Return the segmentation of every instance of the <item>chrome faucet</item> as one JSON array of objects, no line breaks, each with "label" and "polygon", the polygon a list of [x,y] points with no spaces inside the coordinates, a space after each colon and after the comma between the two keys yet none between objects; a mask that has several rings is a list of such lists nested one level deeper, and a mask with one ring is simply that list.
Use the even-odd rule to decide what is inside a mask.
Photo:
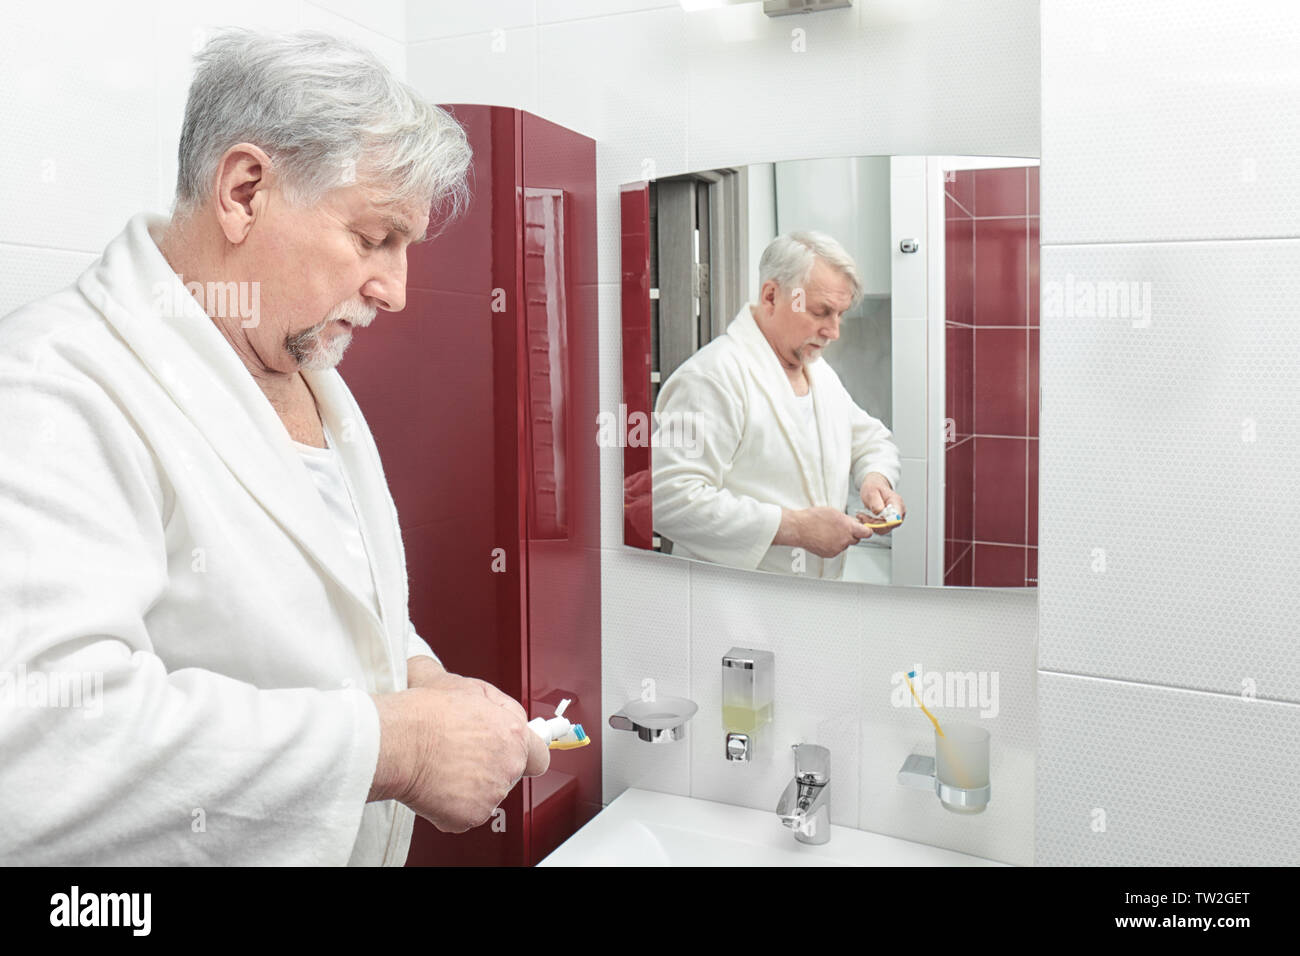
[{"label": "chrome faucet", "polygon": [[830,838],[830,790],[829,751],[826,747],[810,744],[797,744],[792,747],[796,761],[795,778],[785,790],[775,811],[785,826],[793,830],[797,841],[808,844],[818,845],[827,843]]}]

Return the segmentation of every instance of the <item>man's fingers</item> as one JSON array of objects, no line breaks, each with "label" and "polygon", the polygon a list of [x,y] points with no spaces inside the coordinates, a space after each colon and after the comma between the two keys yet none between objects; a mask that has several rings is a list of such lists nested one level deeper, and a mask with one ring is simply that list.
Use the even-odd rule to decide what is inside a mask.
[{"label": "man's fingers", "polygon": [[520,703],[509,696],[490,683],[477,679],[473,679],[477,683],[487,699],[510,712],[514,713],[526,722],[528,718],[525,710]]},{"label": "man's fingers", "polygon": [[524,776],[533,777],[542,775],[549,769],[550,755],[547,744],[536,734],[530,729],[526,735],[528,743],[527,763],[524,772]]}]

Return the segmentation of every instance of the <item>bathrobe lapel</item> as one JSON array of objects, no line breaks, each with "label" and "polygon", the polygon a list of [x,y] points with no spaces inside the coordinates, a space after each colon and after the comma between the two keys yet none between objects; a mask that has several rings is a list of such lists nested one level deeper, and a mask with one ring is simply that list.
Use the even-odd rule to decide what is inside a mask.
[{"label": "bathrobe lapel", "polygon": [[[351,584],[343,541],[278,415],[231,347],[169,266],[149,234],[148,225],[165,221],[141,214],[132,219],[125,233],[107,248],[101,261],[78,280],[79,287],[144,363],[246,489],[341,589],[375,619],[371,604]],[[327,424],[339,441],[337,447],[356,492],[364,538],[370,553],[382,615],[391,623],[399,595],[387,594],[383,583],[405,579],[396,519],[387,489],[378,487],[382,475],[373,441],[356,405],[337,371],[305,373]],[[384,639],[390,669],[393,639],[381,621],[375,621]]]},{"label": "bathrobe lapel", "polygon": [[[749,306],[745,306],[726,331],[739,342],[751,359],[747,364],[748,372],[769,404],[773,414],[793,453],[808,499],[818,506],[830,505],[824,466],[831,446],[827,444],[829,419],[822,390],[812,387],[813,399],[820,435],[809,432],[797,407],[793,389],[776,355],[752,316]],[[819,457],[816,444],[820,440],[823,452]],[[819,460],[824,464],[817,466]]]}]

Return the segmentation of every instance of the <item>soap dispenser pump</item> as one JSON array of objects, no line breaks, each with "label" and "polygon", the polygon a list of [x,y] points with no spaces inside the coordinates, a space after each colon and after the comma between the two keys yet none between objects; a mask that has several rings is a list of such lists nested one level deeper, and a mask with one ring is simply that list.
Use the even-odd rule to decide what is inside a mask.
[{"label": "soap dispenser pump", "polygon": [[725,734],[725,754],[728,761],[748,762],[754,758],[757,732],[772,720],[774,688],[774,653],[767,651],[733,646],[723,657],[722,711]]}]

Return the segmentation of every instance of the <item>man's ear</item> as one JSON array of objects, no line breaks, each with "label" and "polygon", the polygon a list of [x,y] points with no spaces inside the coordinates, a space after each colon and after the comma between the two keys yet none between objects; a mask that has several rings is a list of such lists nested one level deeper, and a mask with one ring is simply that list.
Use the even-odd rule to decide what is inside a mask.
[{"label": "man's ear", "polygon": [[233,244],[239,244],[247,237],[255,221],[264,213],[273,177],[271,159],[262,149],[250,143],[240,143],[227,150],[218,164],[214,186],[213,207],[220,226],[227,240]]}]

